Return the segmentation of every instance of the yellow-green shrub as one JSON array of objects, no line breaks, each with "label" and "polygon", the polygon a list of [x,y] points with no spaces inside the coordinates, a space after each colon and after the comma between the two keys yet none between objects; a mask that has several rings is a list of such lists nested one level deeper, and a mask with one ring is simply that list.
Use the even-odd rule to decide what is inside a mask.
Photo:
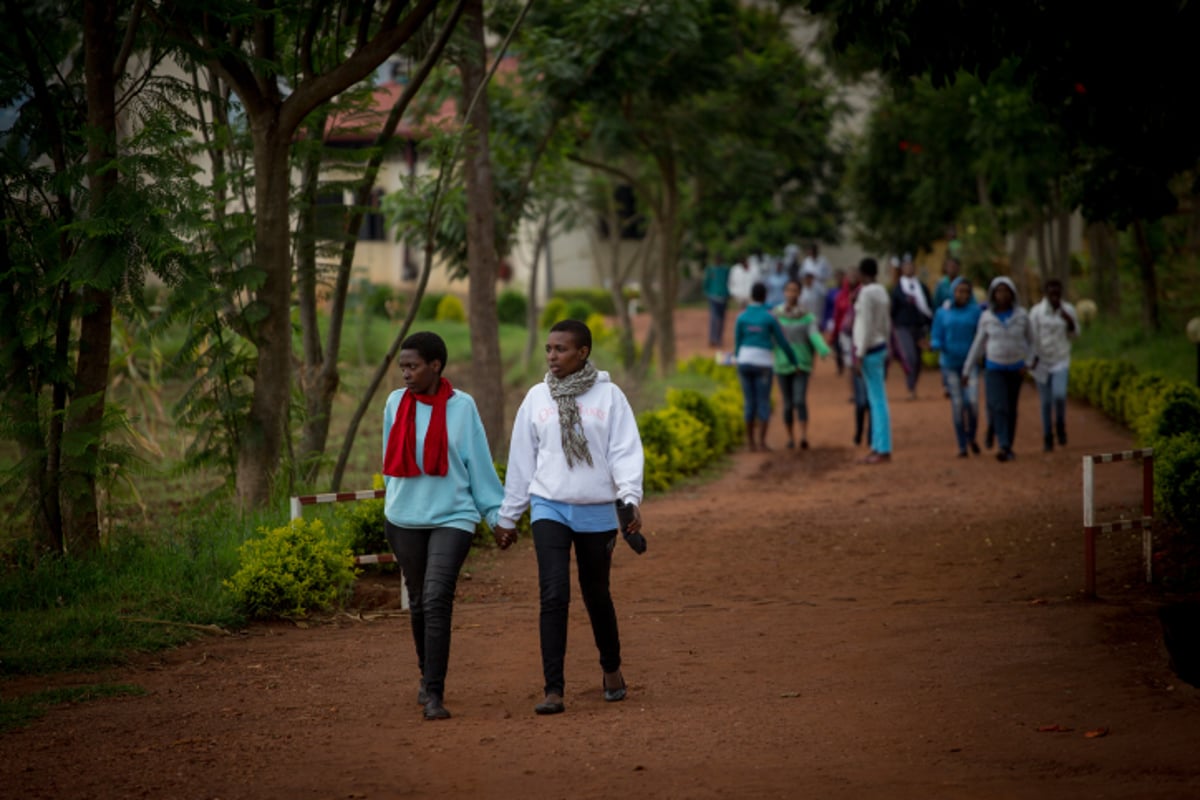
[{"label": "yellow-green shrub", "polygon": [[297,519],[284,526],[272,529],[260,528],[261,537],[246,541],[239,550],[241,567],[225,584],[248,615],[259,618],[278,616],[302,616],[313,610],[324,609],[338,604],[347,596],[355,577],[353,555],[344,542],[328,534],[322,522]]},{"label": "yellow-green shrub", "polygon": [[461,300],[456,296],[451,294],[447,294],[438,302],[435,317],[436,321],[445,321],[462,322],[466,321],[466,314]]},{"label": "yellow-green shrub", "polygon": [[542,330],[547,330],[559,321],[566,318],[567,306],[566,301],[559,298],[552,298],[545,305],[539,318],[539,325]]}]

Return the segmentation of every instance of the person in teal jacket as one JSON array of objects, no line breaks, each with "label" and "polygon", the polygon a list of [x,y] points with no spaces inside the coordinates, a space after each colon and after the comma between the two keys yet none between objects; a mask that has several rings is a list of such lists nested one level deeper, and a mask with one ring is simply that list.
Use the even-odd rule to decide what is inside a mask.
[{"label": "person in teal jacket", "polygon": [[[495,530],[504,493],[488,447],[485,431],[473,398],[451,386],[442,374],[447,358],[446,344],[436,333],[417,332],[404,339],[397,361],[406,386],[388,396],[383,416],[383,472],[385,488],[385,534],[399,564],[409,594],[411,627],[421,676],[417,698],[428,721],[451,717],[443,702],[451,635],[451,619],[458,575],[468,553],[476,525],[484,518]],[[496,539],[503,549],[512,541]]]},{"label": "person in teal jacket", "polygon": [[728,284],[729,280],[730,267],[724,263],[714,263],[705,268],[703,286],[705,295],[708,300],[710,313],[709,340],[710,346],[719,348],[722,344],[726,313],[730,295]]},{"label": "person in teal jacket", "polygon": [[831,352],[821,335],[817,319],[813,313],[799,303],[802,287],[798,280],[790,280],[784,288],[784,302],[772,310],[783,330],[788,343],[792,345],[797,360],[792,364],[781,347],[776,347],[774,369],[782,395],[784,422],[788,437],[787,448],[794,449],[793,418],[799,423],[800,449],[808,449],[807,433],[808,413],[806,401],[808,381],[813,368],[814,354],[824,358]]},{"label": "person in teal jacket", "polygon": [[768,288],[760,282],[754,284],[751,290],[751,304],[738,317],[735,323],[735,358],[743,393],[747,443],[750,450],[767,450],[766,435],[770,414],[770,396],[775,359],[774,348],[779,345],[791,365],[798,365],[798,358],[785,336],[781,325],[765,304]]},{"label": "person in teal jacket", "polygon": [[982,313],[982,308],[973,298],[971,281],[959,276],[951,283],[951,300],[935,310],[931,338],[931,349],[939,353],[939,362],[945,387],[951,401],[952,418],[958,446],[958,457],[966,458],[969,446],[971,452],[979,455],[980,449],[976,439],[978,423],[979,369],[977,364],[966,365],[966,359],[974,340]]}]

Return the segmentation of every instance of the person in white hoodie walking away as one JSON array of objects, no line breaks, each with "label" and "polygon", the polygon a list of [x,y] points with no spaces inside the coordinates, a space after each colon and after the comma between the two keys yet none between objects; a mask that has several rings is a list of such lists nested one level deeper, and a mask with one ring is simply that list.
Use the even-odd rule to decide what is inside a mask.
[{"label": "person in white hoodie walking away", "polygon": [[963,378],[969,377],[969,371],[981,355],[986,360],[985,388],[989,419],[994,431],[998,447],[997,458],[1001,463],[1014,460],[1013,445],[1016,433],[1019,394],[1033,350],[1032,330],[1027,312],[1019,305],[1015,286],[1009,278],[1001,276],[992,281],[988,289],[989,307],[981,316],[976,335],[963,367]]},{"label": "person in white hoodie walking away", "polygon": [[522,402],[513,425],[505,482],[505,496],[499,512],[498,540],[509,543],[515,536],[515,523],[526,507],[530,508],[540,587],[540,635],[545,697],[534,709],[537,714],[555,714],[564,711],[564,669],[570,595],[570,551],[575,550],[579,584],[599,654],[604,700],[611,702],[622,700],[626,693],[617,620],[609,585],[611,561],[618,526],[617,501],[630,508],[631,519],[623,530],[634,534],[642,528],[639,508],[643,495],[644,453],[634,414],[625,394],[588,360],[592,345],[591,330],[581,322],[563,319],[550,329],[546,346],[548,370],[544,381],[531,388]]},{"label": "person in white hoodie walking away", "polygon": [[[1049,279],[1044,286],[1044,298],[1029,311],[1034,347],[1032,371],[1039,393],[1043,430],[1044,452],[1053,451],[1055,433],[1060,447],[1067,444],[1065,418],[1068,378],[1072,341],[1078,334],[1077,316],[1074,307],[1063,299],[1063,285],[1058,279]],[[1052,430],[1052,414],[1054,426]]]}]

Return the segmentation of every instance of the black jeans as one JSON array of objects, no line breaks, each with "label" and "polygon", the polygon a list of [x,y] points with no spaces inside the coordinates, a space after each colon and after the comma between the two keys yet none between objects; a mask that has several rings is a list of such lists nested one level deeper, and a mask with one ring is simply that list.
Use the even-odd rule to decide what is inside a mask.
[{"label": "black jeans", "polygon": [[997,443],[1001,451],[1011,451],[1016,436],[1019,396],[1024,377],[1019,370],[986,370],[985,377],[986,401],[990,423],[994,429]]},{"label": "black jeans", "polygon": [[470,548],[472,533],[449,527],[419,529],[401,528],[385,521],[385,534],[401,568],[409,597],[411,628],[420,670],[427,692],[443,696],[450,648],[452,611],[458,575]]},{"label": "black jeans", "polygon": [[564,663],[567,640],[570,593],[570,550],[574,544],[580,589],[590,620],[602,670],[610,673],[621,666],[619,631],[609,586],[612,552],[616,539],[616,531],[592,533],[578,533],[560,523],[550,520],[540,520],[533,523],[532,530],[538,562],[540,594],[540,640],[546,693],[564,694]]}]

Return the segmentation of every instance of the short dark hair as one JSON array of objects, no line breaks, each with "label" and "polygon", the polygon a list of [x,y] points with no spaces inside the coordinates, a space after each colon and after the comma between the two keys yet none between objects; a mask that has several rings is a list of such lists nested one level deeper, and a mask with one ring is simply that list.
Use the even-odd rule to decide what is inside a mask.
[{"label": "short dark hair", "polygon": [[878,271],[878,265],[875,259],[868,257],[862,259],[859,265],[859,272],[863,275],[873,278],[877,277]]},{"label": "short dark hair", "polygon": [[1044,290],[1049,291],[1052,287],[1061,290],[1063,289],[1063,284],[1061,280],[1057,278],[1050,278],[1044,282]]},{"label": "short dark hair", "polygon": [[572,335],[577,347],[587,347],[590,355],[592,348],[592,333],[586,324],[577,320],[569,319],[565,319],[557,322],[551,327],[549,332],[566,332]]},{"label": "short dark hair", "polygon": [[440,362],[441,366],[438,371],[440,375],[446,365],[448,356],[446,344],[438,334],[428,331],[422,331],[411,334],[404,339],[401,345],[401,349],[415,350],[427,364],[436,360]]},{"label": "short dark hair", "polygon": [[766,284],[761,282],[756,282],[751,289],[751,298],[754,302],[759,303],[765,302],[768,290]]}]

